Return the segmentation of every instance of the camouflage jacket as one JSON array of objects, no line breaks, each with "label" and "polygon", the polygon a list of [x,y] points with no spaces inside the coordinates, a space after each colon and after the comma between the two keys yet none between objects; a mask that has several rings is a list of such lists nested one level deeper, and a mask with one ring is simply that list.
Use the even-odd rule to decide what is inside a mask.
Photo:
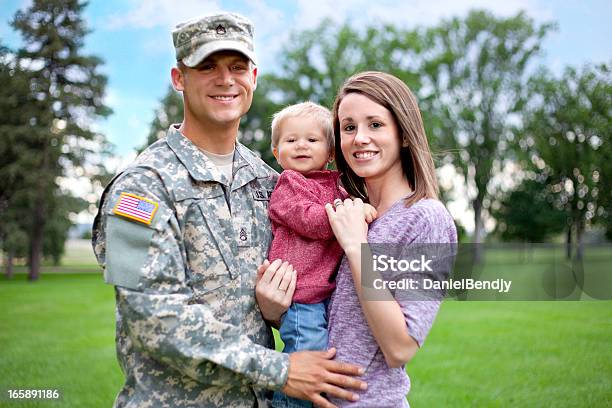
[{"label": "camouflage jacket", "polygon": [[171,127],[166,137],[147,148],[131,166],[115,177],[103,194],[93,229],[93,246],[99,263],[103,266],[105,282],[115,286],[117,322],[116,327],[117,353],[126,381],[115,402],[115,407],[253,407],[262,397],[264,389],[280,389],[286,381],[288,370],[288,355],[273,351],[273,339],[256,303],[254,293],[256,269],[266,255],[272,237],[268,216],[268,200],[278,175],[244,146],[237,144],[233,166],[233,178],[231,185],[226,178],[194,144]]}]

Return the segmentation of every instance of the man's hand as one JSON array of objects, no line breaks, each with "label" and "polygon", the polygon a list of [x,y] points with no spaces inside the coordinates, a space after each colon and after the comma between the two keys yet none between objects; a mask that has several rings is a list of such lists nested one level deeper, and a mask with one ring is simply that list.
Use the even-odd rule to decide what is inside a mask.
[{"label": "man's hand", "polygon": [[289,370],[287,384],[283,387],[282,392],[290,396],[311,401],[319,407],[328,408],[336,407],[319,394],[323,394],[351,401],[358,401],[358,395],[344,388],[366,390],[367,383],[351,377],[364,374],[364,370],[357,366],[346,363],[331,361],[337,351],[333,348],[326,351],[303,351],[291,353],[289,357]]},{"label": "man's hand", "polygon": [[283,313],[287,310],[291,303],[296,286],[297,274],[292,265],[277,259],[271,263],[266,259],[263,264],[258,267],[256,285],[255,291],[256,299],[264,319],[270,322],[277,328],[280,326],[280,319]]}]

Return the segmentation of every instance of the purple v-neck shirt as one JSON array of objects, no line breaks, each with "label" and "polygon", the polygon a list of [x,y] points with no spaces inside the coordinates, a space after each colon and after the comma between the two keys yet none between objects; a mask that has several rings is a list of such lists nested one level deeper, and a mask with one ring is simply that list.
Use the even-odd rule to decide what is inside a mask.
[{"label": "purple v-neck shirt", "polygon": [[[329,307],[329,346],[337,349],[336,360],[355,364],[366,368],[365,376],[359,377],[368,383],[368,390],[357,392],[361,399],[356,402],[334,399],[330,401],[338,406],[349,407],[375,407],[380,408],[409,407],[406,396],[410,389],[410,381],[404,368],[390,368],[386,363],[383,355],[365,320],[356,291],[347,259],[344,256],[337,276],[337,286]],[[452,218],[444,206],[437,200],[423,199],[406,209],[403,198],[369,226],[368,242],[405,244],[418,243],[453,243],[457,242],[455,225]],[[419,301],[398,300],[405,317],[408,332],[421,347],[432,325],[441,303],[433,300]]]}]

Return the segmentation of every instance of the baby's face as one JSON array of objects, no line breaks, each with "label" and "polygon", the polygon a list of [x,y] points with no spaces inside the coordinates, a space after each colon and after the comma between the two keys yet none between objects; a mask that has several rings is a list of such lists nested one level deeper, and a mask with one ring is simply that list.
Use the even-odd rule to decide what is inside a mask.
[{"label": "baby's face", "polygon": [[304,173],[316,170],[324,170],[331,157],[331,153],[328,141],[322,128],[317,122],[310,118],[306,117],[288,117],[282,123],[280,127],[280,135],[277,147],[273,149],[274,155],[283,169],[288,170],[293,170]]}]

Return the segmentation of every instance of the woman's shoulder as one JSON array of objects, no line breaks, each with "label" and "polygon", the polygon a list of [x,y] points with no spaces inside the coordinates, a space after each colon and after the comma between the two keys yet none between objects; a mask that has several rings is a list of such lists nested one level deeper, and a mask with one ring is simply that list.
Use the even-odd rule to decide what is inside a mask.
[{"label": "woman's shoulder", "polygon": [[441,218],[440,219],[452,218],[444,205],[439,200],[433,199],[421,199],[407,207],[404,200],[395,204],[390,212],[393,214],[393,218],[419,219],[430,220]]},{"label": "woman's shoulder", "polygon": [[436,199],[422,199],[408,207],[401,205],[397,215],[406,224],[413,234],[409,235],[419,235],[424,241],[435,240],[444,240],[440,242],[456,242],[456,229],[454,221],[449,212],[442,202]]},{"label": "woman's shoulder", "polygon": [[403,206],[407,212],[419,216],[420,218],[449,220],[452,221],[452,217],[442,202],[436,199],[426,198],[418,201],[409,207]]}]

